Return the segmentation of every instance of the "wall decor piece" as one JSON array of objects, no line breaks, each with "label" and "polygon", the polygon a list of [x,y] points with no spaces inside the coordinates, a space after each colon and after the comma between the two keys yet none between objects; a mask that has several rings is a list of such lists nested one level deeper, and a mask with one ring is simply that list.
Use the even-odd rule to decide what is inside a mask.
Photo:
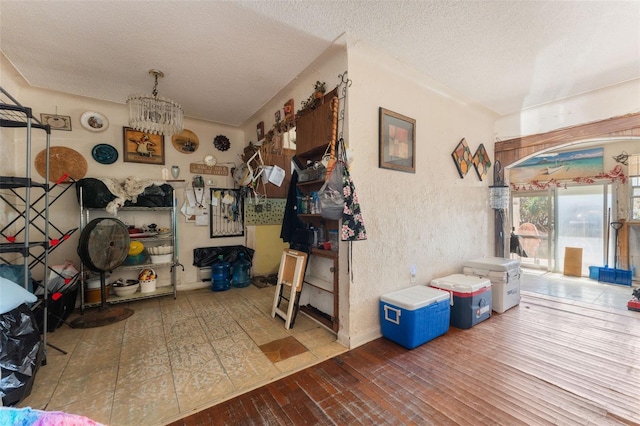
[{"label": "wall decor piece", "polygon": [[92,155],[93,159],[99,163],[104,165],[113,164],[118,158],[118,151],[112,146],[108,144],[98,144],[93,147],[92,151]]},{"label": "wall decor piece", "polygon": [[84,129],[94,132],[102,132],[108,128],[109,124],[107,117],[100,113],[91,111],[86,111],[88,112],[83,113],[80,119],[80,123]]},{"label": "wall decor piece", "polygon": [[379,167],[384,168],[408,172],[415,173],[415,142],[416,120],[380,107],[379,110]]},{"label": "wall decor piece", "polygon": [[287,122],[293,122],[295,117],[294,106],[294,101],[293,99],[289,99],[284,105],[284,120]]},{"label": "wall decor piece", "polygon": [[485,148],[481,143],[472,159],[473,163],[475,169],[479,179],[483,182],[486,177],[487,173],[491,165],[491,161]]},{"label": "wall decor piece", "polygon": [[604,171],[603,154],[603,148],[591,148],[587,149],[562,152],[543,153],[522,162],[509,169],[509,179],[511,183],[528,183],[536,181],[541,182],[545,182],[554,179],[557,181],[568,181],[574,179],[591,176],[596,176]]},{"label": "wall decor piece", "polygon": [[50,126],[52,130],[58,130],[71,131],[72,129],[70,116],[66,116],[54,114],[49,114],[41,113],[40,115],[42,124]]},{"label": "wall decor piece", "polygon": [[217,161],[216,157],[210,154],[207,154],[203,159],[204,164],[211,167],[216,165]]},{"label": "wall decor piece", "polygon": [[[76,181],[82,178],[87,174],[88,166],[86,159],[78,152],[70,148],[61,146],[52,146],[49,152],[49,182],[69,182],[71,178]],[[39,152],[34,159],[36,171],[44,178],[46,178],[46,149]]]},{"label": "wall decor piece", "polygon": [[464,137],[458,144],[454,151],[451,154],[454,161],[459,174],[462,179],[465,176],[469,170],[473,161],[470,150]]},{"label": "wall decor piece", "polygon": [[199,145],[199,139],[196,134],[192,130],[185,129],[180,133],[172,136],[172,144],[176,150],[182,153],[189,154],[194,153],[198,149]]},{"label": "wall decor piece", "polygon": [[141,163],[161,165],[165,165],[164,135],[159,134],[152,134],[136,130],[129,127],[123,127],[123,162]]},{"label": "wall decor piece", "polygon": [[281,114],[281,110],[277,110],[274,115],[275,121],[277,123],[279,123],[280,122],[282,118]]},{"label": "wall decor piece", "polygon": [[230,139],[223,135],[218,135],[214,138],[213,143],[216,148],[221,151],[225,151],[229,149],[230,147]]},{"label": "wall decor piece", "polygon": [[199,163],[190,163],[190,173],[199,174],[214,175],[225,176],[229,175],[229,167],[225,166],[217,165],[216,164],[210,165]]},{"label": "wall decor piece", "polygon": [[210,238],[226,237],[233,236],[244,236],[244,201],[241,189],[215,188],[210,188],[210,212],[209,216],[210,224]]},{"label": "wall decor piece", "polygon": [[257,138],[258,142],[264,139],[265,136],[264,131],[264,122],[262,121],[260,122],[259,122],[256,129],[257,133]]}]

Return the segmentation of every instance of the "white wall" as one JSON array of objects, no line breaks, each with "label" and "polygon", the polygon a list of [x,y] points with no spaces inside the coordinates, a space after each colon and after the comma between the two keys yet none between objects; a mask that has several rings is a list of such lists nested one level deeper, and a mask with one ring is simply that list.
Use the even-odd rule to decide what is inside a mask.
[{"label": "white wall", "polygon": [[580,95],[542,105],[513,114],[501,117],[496,121],[495,130],[496,140],[506,140],[521,136],[536,134],[587,123],[627,114],[640,112],[640,78],[623,83]]},{"label": "white wall", "polygon": [[[174,149],[170,137],[165,137],[165,166],[122,162],[123,142],[123,127],[128,125],[128,110],[124,98],[122,104],[107,102],[34,88],[19,79],[10,77],[17,73],[8,62],[3,61],[1,86],[10,85],[12,95],[23,105],[31,107],[37,119],[41,113],[55,113],[72,117],[72,131],[52,131],[51,145],[69,147],[79,152],[86,159],[88,166],[86,177],[101,177],[124,178],[129,176],[161,180],[162,169],[177,165],[181,168],[180,178],[190,182],[193,176],[189,171],[189,163],[201,162],[206,154],[216,155],[218,163],[233,162],[240,164],[239,156],[245,145],[244,134],[241,129],[200,120],[185,118],[185,128],[193,131],[199,137],[200,145],[196,152],[187,155]],[[219,246],[244,244],[244,237],[210,239],[208,227],[197,227],[191,223],[185,223],[184,216],[180,215],[178,222],[179,242],[179,257],[186,270],[178,269],[179,290],[201,286],[196,269],[193,265],[193,249],[197,247]],[[50,210],[51,221],[62,230],[77,227],[79,223],[79,208],[74,189],[67,192]],[[19,175],[24,173],[25,140],[23,131],[16,131],[14,136],[3,132],[0,144],[3,157],[10,157],[16,165],[15,170],[6,169]],[[53,252],[50,258],[50,264],[58,264],[68,259],[80,264],[76,249],[80,232],[76,232],[70,239]],[[109,128],[103,132],[95,133],[85,130],[80,123],[80,116],[87,111],[98,111],[109,119]],[[115,164],[103,165],[92,159],[91,150],[98,143],[108,143],[118,150],[119,157]],[[213,138],[220,134],[226,135],[231,140],[231,148],[223,153],[213,147]],[[232,177],[211,176],[203,175],[204,179],[214,179],[216,187],[234,187]],[[33,151],[34,156],[44,148],[42,132],[34,132]],[[183,202],[185,189],[177,189],[178,206]],[[5,158],[2,159],[2,174],[5,175]],[[42,179],[34,169],[33,176],[36,180]]]},{"label": "white wall", "polygon": [[[493,213],[488,204],[488,187],[492,182],[492,177],[481,183],[473,169],[461,180],[450,154],[462,138],[466,138],[473,154],[482,142],[492,159],[495,115],[470,103],[463,98],[408,68],[394,59],[375,51],[361,41],[348,43],[348,60],[349,78],[354,81],[349,91],[348,111],[349,123],[348,143],[354,154],[351,172],[360,200],[369,240],[353,243],[349,292],[349,330],[341,330],[341,335],[348,337],[351,348],[380,336],[378,304],[380,295],[413,285],[410,281],[410,265],[417,265],[417,284],[426,284],[432,279],[461,271],[463,262],[473,258],[493,255]],[[416,119],[416,174],[378,168],[378,110],[379,106]],[[342,271],[348,265],[340,263]]]},{"label": "white wall", "polygon": [[[452,93],[387,56],[373,50],[361,42],[348,40],[349,36],[344,36],[242,126],[247,140],[255,140],[255,125],[264,119],[266,132],[274,122],[274,113],[290,98],[294,98],[297,111],[301,102],[310,95],[316,80],[325,81],[329,90],[339,83],[338,75],[348,69],[348,76],[353,82],[348,92],[347,115],[344,129],[347,142],[355,157],[351,170],[360,200],[369,239],[352,243],[351,263],[348,256],[349,243],[342,243],[340,249],[340,273],[339,342],[349,347],[355,347],[380,336],[378,302],[380,294],[417,284],[424,284],[437,277],[461,271],[462,263],[470,258],[493,255],[493,212],[488,206],[488,186],[493,178],[481,183],[472,169],[463,180],[459,176],[450,154],[461,139],[466,138],[473,153],[482,142],[492,158],[495,115],[468,102],[463,96]],[[378,107],[383,107],[417,119],[417,170],[415,174],[378,169]],[[416,284],[410,283],[410,268],[413,263],[417,269]]]},{"label": "white wall", "polygon": [[264,121],[265,134],[275,125],[275,112],[279,110],[284,118],[283,108],[285,103],[290,99],[294,99],[295,112],[301,109],[302,104],[313,92],[316,81],[326,82],[326,91],[333,90],[339,83],[338,75],[344,73],[347,69],[345,40],[341,37],[334,42],[330,47],[275,96],[270,100],[241,126],[244,132],[246,144],[257,141],[256,126],[260,121]]}]

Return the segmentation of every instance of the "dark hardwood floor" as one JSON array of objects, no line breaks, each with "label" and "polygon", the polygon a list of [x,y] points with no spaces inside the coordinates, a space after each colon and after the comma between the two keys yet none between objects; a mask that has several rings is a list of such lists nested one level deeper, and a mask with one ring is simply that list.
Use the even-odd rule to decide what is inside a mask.
[{"label": "dark hardwood floor", "polygon": [[170,425],[240,424],[245,425],[351,424],[516,425],[640,425],[640,312],[610,309],[524,292],[520,305],[466,330],[451,328],[448,333],[412,350],[407,350],[383,337],[334,358],[175,422]]}]

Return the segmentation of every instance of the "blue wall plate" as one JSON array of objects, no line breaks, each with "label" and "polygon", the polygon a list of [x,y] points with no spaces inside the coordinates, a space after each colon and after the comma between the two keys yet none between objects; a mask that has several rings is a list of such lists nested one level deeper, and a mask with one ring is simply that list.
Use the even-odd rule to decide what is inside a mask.
[{"label": "blue wall plate", "polygon": [[118,152],[113,146],[106,144],[97,144],[92,150],[92,157],[98,162],[102,164],[111,164],[118,160]]}]

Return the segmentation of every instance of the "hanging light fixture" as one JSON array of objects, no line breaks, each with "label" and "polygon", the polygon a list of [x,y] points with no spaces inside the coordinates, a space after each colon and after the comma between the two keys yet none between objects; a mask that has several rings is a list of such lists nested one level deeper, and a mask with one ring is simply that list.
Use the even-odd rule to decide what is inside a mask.
[{"label": "hanging light fixture", "polygon": [[510,200],[510,190],[509,186],[505,184],[504,178],[502,174],[502,167],[500,162],[498,159],[494,166],[494,185],[489,186],[490,190],[490,196],[489,201],[491,209],[504,210],[508,209]]},{"label": "hanging light fixture", "polygon": [[164,72],[154,69],[150,69],[148,73],[155,77],[155,84],[152,92],[152,96],[142,94],[138,94],[129,96],[127,103],[129,107],[129,125],[136,130],[153,134],[171,135],[183,132],[183,109],[181,105],[170,99],[162,97],[158,97],[158,78],[164,77]]}]

